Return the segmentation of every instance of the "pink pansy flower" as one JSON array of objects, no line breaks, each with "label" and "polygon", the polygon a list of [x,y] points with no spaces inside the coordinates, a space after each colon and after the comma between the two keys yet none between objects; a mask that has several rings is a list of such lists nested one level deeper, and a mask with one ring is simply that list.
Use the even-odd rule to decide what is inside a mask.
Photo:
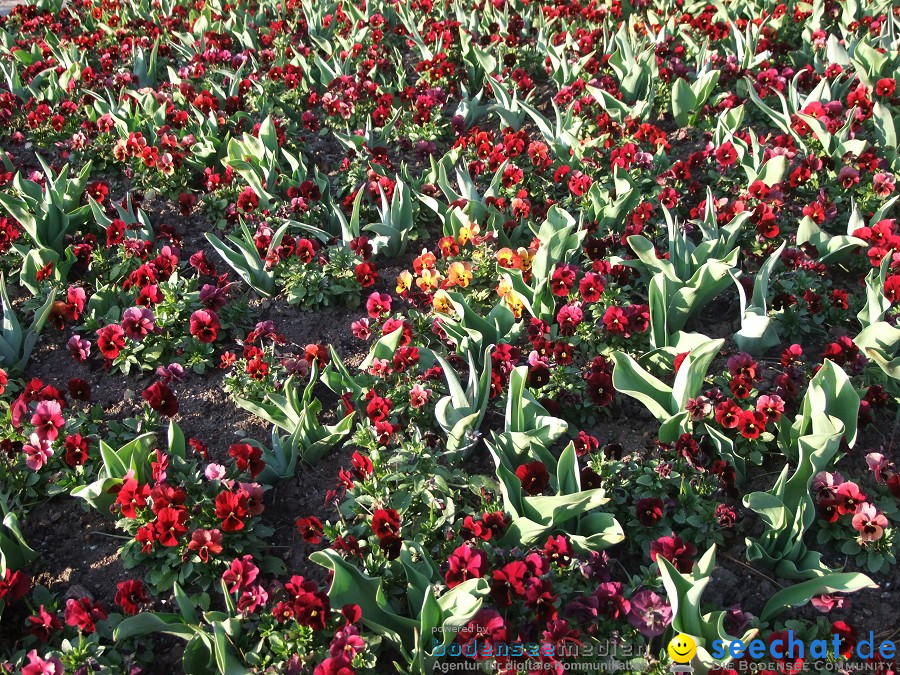
[{"label": "pink pansy flower", "polygon": [[168,385],[175,381],[182,382],[187,373],[181,364],[173,363],[167,366],[158,366],[155,372],[162,383]]},{"label": "pink pansy flower", "polygon": [[228,570],[223,573],[222,579],[228,587],[228,591],[233,594],[250,588],[257,577],[259,573],[259,569],[253,562],[252,556],[248,554],[239,559],[234,559]]},{"label": "pink pansy flower", "polygon": [[373,319],[385,314],[389,314],[391,310],[392,299],[390,295],[382,293],[374,292],[368,297],[366,304],[367,314]]},{"label": "pink pansy flower", "polygon": [[372,324],[368,318],[363,318],[357,321],[356,321],[351,324],[351,331],[356,338],[362,340],[367,340],[372,336],[370,325]]},{"label": "pink pansy flower", "polygon": [[60,429],[65,425],[65,420],[61,414],[61,407],[58,401],[54,400],[46,400],[38,403],[34,414],[31,419],[31,424],[35,427],[34,432],[41,440],[52,441],[58,437]]},{"label": "pink pansy flower", "polygon": [[811,486],[812,493],[820,498],[824,498],[834,496],[839,486],[845,482],[842,475],[836,472],[832,473],[823,471],[816,474],[813,479]]},{"label": "pink pansy flower", "polygon": [[76,361],[83,362],[89,358],[91,351],[91,342],[82,338],[77,335],[72,335],[67,344],[70,353]]},{"label": "pink pansy flower", "polygon": [[22,675],[64,675],[64,667],[60,660],[54,657],[49,657],[48,659],[44,659],[39,656],[36,650],[33,649],[27,654],[28,662],[22,669]]},{"label": "pink pansy flower", "polygon": [[628,617],[629,623],[637,628],[642,635],[649,638],[662,634],[671,622],[672,618],[672,610],[670,605],[654,592],[647,588],[636,593],[631,599]]},{"label": "pink pansy flower", "polygon": [[333,657],[343,656],[351,660],[357,654],[362,652],[365,647],[365,643],[359,635],[358,629],[354,625],[349,625],[336,632],[333,640],[330,645],[330,655]]},{"label": "pink pansy flower", "polygon": [[152,311],[144,307],[132,307],[125,310],[122,320],[121,326],[128,338],[137,341],[141,341],[149,334],[155,330],[155,318]]},{"label": "pink pansy flower", "polygon": [[26,455],[26,465],[34,471],[38,471],[47,463],[54,453],[49,442],[42,439],[33,433],[30,437],[29,442],[23,446],[23,451]]},{"label": "pink pansy flower", "polygon": [[888,522],[886,517],[881,513],[871,503],[862,503],[858,507],[852,521],[852,525],[856,531],[861,535],[858,538],[861,543],[866,542],[873,542],[878,540],[884,535],[884,528],[888,527]]},{"label": "pink pansy flower", "polygon": [[866,455],[866,461],[869,469],[875,473],[876,482],[880,483],[884,482],[883,474],[883,470],[892,468],[892,463],[882,454],[877,452],[873,452]]},{"label": "pink pansy flower", "polygon": [[376,377],[387,377],[393,372],[393,368],[391,366],[391,362],[387,359],[379,359],[375,358],[368,370],[368,373]]},{"label": "pink pansy flower", "polygon": [[209,480],[220,480],[224,478],[226,474],[226,470],[224,466],[215,463],[211,463],[206,468],[203,475]]},{"label": "pink pansy flower", "polygon": [[895,187],[895,178],[892,174],[888,174],[883,172],[878,172],[873,178],[873,188],[876,194],[881,197],[888,197],[893,191]]},{"label": "pink pansy flower", "polygon": [[784,403],[781,397],[776,395],[763,395],[758,398],[756,406],[757,411],[765,414],[770,421],[778,422],[784,412]]},{"label": "pink pansy flower", "polygon": [[410,391],[410,406],[414,409],[418,409],[427,404],[433,391],[425,388],[417,382]]},{"label": "pink pansy flower", "polygon": [[253,613],[260,607],[265,605],[268,600],[268,594],[261,585],[254,585],[244,590],[241,595],[237,605],[238,610],[244,613]]},{"label": "pink pansy flower", "polygon": [[825,594],[811,597],[811,603],[816,610],[822,613],[827,613],[834,609],[842,609],[849,610],[851,603],[850,599],[843,596]]}]

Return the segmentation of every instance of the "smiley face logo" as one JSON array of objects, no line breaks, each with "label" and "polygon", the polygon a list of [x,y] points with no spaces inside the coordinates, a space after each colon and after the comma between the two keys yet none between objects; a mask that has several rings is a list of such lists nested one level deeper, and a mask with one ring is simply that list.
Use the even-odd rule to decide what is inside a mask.
[{"label": "smiley face logo", "polygon": [[688,663],[696,655],[696,645],[693,639],[688,635],[682,633],[675,636],[668,645],[667,651],[674,662],[681,664]]}]

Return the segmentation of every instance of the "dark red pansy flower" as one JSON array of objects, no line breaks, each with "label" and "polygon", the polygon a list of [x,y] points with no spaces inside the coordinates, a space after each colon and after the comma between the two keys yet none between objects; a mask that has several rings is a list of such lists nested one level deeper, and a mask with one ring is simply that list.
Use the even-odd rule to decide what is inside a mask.
[{"label": "dark red pansy flower", "polygon": [[162,545],[167,547],[178,546],[180,536],[187,532],[187,527],[186,523],[189,517],[187,510],[181,507],[168,506],[158,510],[155,523],[156,539]]},{"label": "dark red pansy flower", "polygon": [[357,282],[364,288],[372,286],[378,278],[378,274],[377,269],[374,264],[368,262],[364,262],[359,264],[355,267],[354,272]]},{"label": "dark red pansy flower", "polygon": [[519,479],[525,492],[530,495],[536,495],[540,494],[545,490],[549,483],[549,474],[543,462],[536,461],[531,463],[523,464],[517,468],[515,474]]},{"label": "dark red pansy flower", "polygon": [[741,413],[739,421],[739,427],[742,437],[749,439],[758,439],[760,435],[764,432],[767,422],[767,416],[762,412],[754,410],[746,410]]},{"label": "dark red pansy flower", "polygon": [[222,580],[225,584],[229,593],[234,594],[246,589],[250,587],[256,580],[259,574],[259,568],[254,564],[252,555],[246,554],[241,558],[234,559],[229,567],[222,575]]},{"label": "dark red pansy flower", "polygon": [[79,378],[73,378],[68,381],[67,386],[69,393],[74,400],[90,401],[91,397],[91,385],[86,381]]},{"label": "dark red pansy flower", "polygon": [[320,544],[324,536],[323,524],[317,517],[311,516],[297,518],[295,524],[305,542],[315,545]]},{"label": "dark red pansy flower", "polygon": [[599,449],[600,444],[598,439],[582,430],[577,437],[573,439],[573,443],[577,456],[581,457],[591,453]]},{"label": "dark red pansy flower", "polygon": [[489,566],[486,554],[478,548],[465,544],[454,550],[448,559],[448,567],[445,577],[448,587],[452,588],[469,579],[482,577],[487,573]]},{"label": "dark red pansy flower", "polygon": [[228,452],[229,456],[235,459],[235,463],[239,471],[246,471],[250,473],[251,478],[255,478],[262,472],[265,467],[265,463],[262,457],[262,450],[258,447],[245,443],[231,445]]},{"label": "dark red pansy flower", "polygon": [[43,643],[48,641],[52,634],[62,628],[62,623],[56,614],[51,614],[46,610],[44,605],[41,605],[37,613],[27,618],[29,632]]},{"label": "dark red pansy flower", "polygon": [[203,563],[208,563],[210,555],[216,555],[222,552],[222,533],[217,529],[206,530],[204,529],[197,529],[192,533],[190,541],[188,545],[188,550],[197,554]]},{"label": "dark red pansy flower", "polygon": [[398,535],[400,531],[400,520],[398,512],[393,509],[378,509],[373,513],[372,528],[373,532],[381,539]]},{"label": "dark red pansy flower", "polygon": [[110,324],[97,330],[97,346],[101,353],[106,359],[113,360],[118,356],[120,351],[125,345],[125,333],[122,327],[117,324]]},{"label": "dark red pansy flower", "polygon": [[394,560],[399,557],[402,547],[402,540],[399,536],[389,535],[379,539],[379,548],[388,560]]},{"label": "dark red pansy flower", "polygon": [[563,566],[569,563],[573,554],[573,550],[569,541],[564,535],[550,535],[544,546],[543,552],[549,560]]},{"label": "dark red pansy flower", "polygon": [[726,142],[718,147],[715,152],[715,156],[716,160],[721,166],[726,167],[730,166],[737,161],[737,151],[731,142]]},{"label": "dark red pansy flower", "polygon": [[780,646],[775,644],[774,654],[780,652],[783,656],[773,656],[777,673],[783,673],[789,675],[796,675],[802,672],[804,660],[800,655],[797,647],[792,647],[789,631],[784,631],[772,632],[767,639],[767,644],[769,648],[768,653],[773,654],[772,647],[775,642],[780,642]]},{"label": "dark red pansy flower", "polygon": [[857,631],[855,627],[843,621],[837,621],[832,624],[831,634],[838,636],[840,641],[840,654],[843,658],[848,659],[852,656],[857,642]]},{"label": "dark red pansy flower", "polygon": [[117,584],[117,592],[114,599],[115,603],[120,606],[126,615],[136,615],[140,610],[140,606],[150,602],[145,585],[139,580],[127,580]]},{"label": "dark red pansy flower", "polygon": [[[295,619],[300,625],[308,626],[314,630],[323,630],[329,617],[330,611],[330,601],[328,595],[318,590],[307,590],[308,586],[296,593],[293,604]],[[311,588],[315,588],[314,583]]]},{"label": "dark red pansy flower", "polygon": [[89,445],[87,439],[77,433],[73,435],[67,435],[64,442],[65,454],[64,458],[66,463],[71,467],[82,466],[87,460],[89,456]]},{"label": "dark red pansy flower", "polygon": [[650,552],[651,559],[656,563],[658,556],[661,556],[671,563],[679,572],[688,573],[692,570],[694,563],[693,557],[696,552],[696,548],[690,543],[673,534],[670,536],[663,536],[651,543]]},{"label": "dark red pansy flower", "polygon": [[341,609],[341,613],[348,624],[357,624],[362,618],[362,611],[359,605],[355,604],[347,604]]},{"label": "dark red pansy flower", "polygon": [[603,479],[596,471],[589,466],[586,466],[581,468],[580,475],[582,488],[583,490],[596,489],[603,487]]},{"label": "dark red pansy flower", "polygon": [[737,428],[741,420],[742,409],[731,400],[726,400],[716,406],[715,419],[718,424],[727,429],[732,429]]},{"label": "dark red pansy flower", "polygon": [[655,498],[643,498],[638,501],[635,507],[637,519],[643,526],[648,527],[654,526],[660,522],[664,516],[664,503],[661,499]]},{"label": "dark red pansy flower", "polygon": [[0,600],[6,600],[7,603],[11,601],[20,599],[28,593],[31,585],[31,580],[29,575],[20,570],[14,571],[8,568],[0,579]]},{"label": "dark red pansy flower", "polygon": [[100,605],[95,603],[88,597],[83,597],[79,599],[71,598],[67,601],[64,613],[64,620],[66,625],[77,628],[84,633],[94,633],[96,630],[96,621],[104,620],[108,617],[106,613]]},{"label": "dark red pansy flower", "polygon": [[894,95],[896,88],[896,83],[894,78],[881,78],[876,83],[875,88],[875,92],[878,96],[888,98],[892,97]]},{"label": "dark red pansy flower", "polygon": [[245,526],[244,518],[248,515],[248,494],[241,489],[237,493],[225,491],[216,496],[215,503],[215,516],[222,521],[221,529],[226,532],[231,532],[243,530]]},{"label": "dark red pansy flower", "polygon": [[147,499],[150,494],[150,487],[147,485],[140,485],[136,479],[132,477],[127,477],[118,490],[116,498],[116,503],[120,508],[122,515],[129,519],[133,519],[137,517],[137,510],[145,508],[147,504]]},{"label": "dark red pansy flower", "polygon": [[220,326],[220,322],[217,315],[213,310],[201,309],[194,311],[190,318],[190,334],[198,339],[201,343],[212,343],[217,339]]},{"label": "dark red pansy flower", "polygon": [[177,398],[168,386],[159,382],[156,382],[142,392],[142,396],[151,408],[162,415],[169,417],[176,415],[179,409],[179,404]]},{"label": "dark red pansy flower", "polygon": [[259,197],[250,186],[244,188],[244,189],[237,199],[237,207],[241,210],[247,212],[251,211],[257,208],[260,202]]},{"label": "dark red pansy flower", "polygon": [[374,467],[371,460],[368,456],[361,454],[355,450],[351,458],[353,476],[358,480],[363,481],[374,472]]},{"label": "dark red pansy flower", "polygon": [[497,606],[503,608],[511,606],[517,597],[525,595],[525,581],[529,573],[527,565],[521,561],[511,561],[498,570],[493,571],[490,586],[492,599]]}]

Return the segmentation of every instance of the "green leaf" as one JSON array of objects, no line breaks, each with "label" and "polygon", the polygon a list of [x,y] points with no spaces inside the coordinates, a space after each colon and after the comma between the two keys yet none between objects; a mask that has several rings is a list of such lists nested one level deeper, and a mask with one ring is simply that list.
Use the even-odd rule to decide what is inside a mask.
[{"label": "green leaf", "polygon": [[0,576],[4,575],[8,570],[19,570],[35,560],[39,555],[28,546],[21,531],[17,515],[12,512],[6,513],[0,526]]},{"label": "green leaf", "polygon": [[391,361],[399,345],[403,335],[403,325],[379,339],[373,346],[368,355],[360,365],[358,370],[363,371],[368,370],[376,359],[381,360],[385,359]]},{"label": "green leaf", "polygon": [[559,459],[557,466],[557,471],[558,493],[564,495],[573,494],[581,492],[581,485],[580,474],[574,444],[570,442],[563,451]]},{"label": "green leaf", "polygon": [[614,367],[612,378],[615,389],[620,392],[641,401],[658,420],[662,421],[679,411],[675,409],[671,388],[646,371],[630,356],[622,352],[615,352],[612,356]]},{"label": "green leaf", "polygon": [[724,338],[715,340],[709,340],[691,350],[682,363],[676,375],[672,390],[673,405],[672,413],[683,411],[689,399],[698,396],[702,387],[708,368],[712,361],[720,352],[724,343]]},{"label": "green leaf", "polygon": [[217,622],[213,624],[214,635],[215,657],[219,673],[222,675],[245,675],[248,671],[235,652],[235,648],[231,643],[222,623]]},{"label": "green leaf", "polygon": [[188,640],[182,655],[182,663],[185,675],[208,675],[214,672],[214,659],[209,639],[204,633],[198,633]]},{"label": "green leaf", "polygon": [[23,371],[49,315],[51,307],[55,298],[55,290],[51,291],[42,306],[36,311],[31,324],[28,329],[23,329],[9,299],[6,286],[5,275],[0,274],[0,301],[2,301],[2,332],[0,332],[0,364],[13,374],[17,374]]},{"label": "green leaf", "polygon": [[872,573],[879,573],[884,565],[885,561],[884,556],[878,553],[870,552],[866,566],[867,569]]},{"label": "green leaf", "polygon": [[782,155],[777,155],[764,163],[755,179],[761,181],[770,187],[782,180],[787,171],[788,166],[788,162],[786,157]]},{"label": "green leaf", "polygon": [[[727,634],[724,628],[725,613],[721,611],[708,613],[704,613],[701,603],[703,594],[714,570],[716,548],[714,544],[699,560],[690,574],[682,574],[667,560],[660,556],[656,557],[659,570],[673,614],[672,630],[690,635],[697,643],[697,654],[691,663],[703,665],[703,673],[713,667],[722,667],[731,659],[727,656],[719,661],[712,658],[710,650],[716,640],[721,640],[725,643],[730,643],[734,638]],[[740,639],[746,643],[757,633],[757,629],[750,629]]]},{"label": "green leaf", "polygon": [[877,589],[878,587],[869,577],[858,573],[834,573],[792,585],[775,593],[766,604],[760,617],[761,621],[769,621],[789,609],[805,605],[815,596],[822,594],[841,593],[849,593],[864,589]]},{"label": "green leaf", "polygon": [[741,308],[742,320],[741,329],[734,335],[734,339],[739,348],[756,356],[761,356],[767,351],[778,344],[780,340],[767,314],[767,301],[769,280],[772,272],[786,246],[784,241],[766,260],[760,268],[755,278],[751,303],[747,305],[744,287],[739,283],[737,284]]},{"label": "green leaf", "polygon": [[75,488],[71,493],[73,497],[85,500],[89,504],[97,510],[101,512],[108,512],[108,510],[115,500],[115,495],[110,494],[110,490],[123,482],[121,478],[105,478],[93,482],[87,485]]},{"label": "green leaf", "polygon": [[675,121],[679,128],[683,128],[688,126],[690,118],[697,107],[697,100],[688,83],[685,79],[679,78],[673,86],[671,94],[672,110]]},{"label": "green leaf", "polygon": [[124,478],[128,470],[128,466],[122,460],[117,452],[102,440],[99,440],[99,448],[106,476],[116,478]]},{"label": "green leaf", "polygon": [[173,591],[176,602],[181,612],[181,615],[185,623],[193,625],[198,624],[199,620],[193,603],[184,591],[180,585],[176,582]]},{"label": "green leaf", "polygon": [[812,218],[805,216],[799,223],[797,234],[797,244],[811,243],[816,249],[822,262],[826,264],[840,264],[852,259],[854,252],[868,245],[865,241],[852,235],[831,235],[821,230]]},{"label": "green leaf", "polygon": [[194,628],[186,624],[181,616],[176,614],[157,612],[145,612],[126,618],[114,629],[114,639],[118,641],[158,632],[167,634],[187,640],[194,636],[196,632]]},{"label": "green leaf", "polygon": [[184,434],[176,422],[171,419],[168,432],[168,445],[169,453],[184,460],[186,453],[186,442]]},{"label": "green leaf", "polygon": [[881,147],[893,149],[895,158],[898,143],[897,126],[889,107],[880,102],[876,101],[873,107],[873,119],[875,124],[876,138]]}]

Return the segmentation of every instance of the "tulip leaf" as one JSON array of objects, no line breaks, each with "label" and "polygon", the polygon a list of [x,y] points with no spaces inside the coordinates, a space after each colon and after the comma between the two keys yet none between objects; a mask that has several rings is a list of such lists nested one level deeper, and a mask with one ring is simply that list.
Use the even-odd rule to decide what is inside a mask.
[{"label": "tulip leaf", "polygon": [[184,639],[190,639],[195,635],[196,629],[185,622],[182,616],[173,613],[153,612],[143,612],[131,617],[127,617],[120,622],[113,633],[116,640],[122,640],[154,633],[163,633]]},{"label": "tulip leaf", "polygon": [[761,621],[769,621],[789,609],[805,605],[815,596],[823,594],[855,592],[862,589],[875,589],[879,588],[870,578],[863,574],[857,573],[834,573],[791,585],[775,593],[767,602],[760,616]]},{"label": "tulip leaf", "polygon": [[612,356],[615,365],[612,378],[614,387],[617,391],[637,399],[643,403],[651,413],[659,420],[664,420],[676,412],[673,407],[672,389],[642,368],[631,356],[621,352],[615,352]]}]

